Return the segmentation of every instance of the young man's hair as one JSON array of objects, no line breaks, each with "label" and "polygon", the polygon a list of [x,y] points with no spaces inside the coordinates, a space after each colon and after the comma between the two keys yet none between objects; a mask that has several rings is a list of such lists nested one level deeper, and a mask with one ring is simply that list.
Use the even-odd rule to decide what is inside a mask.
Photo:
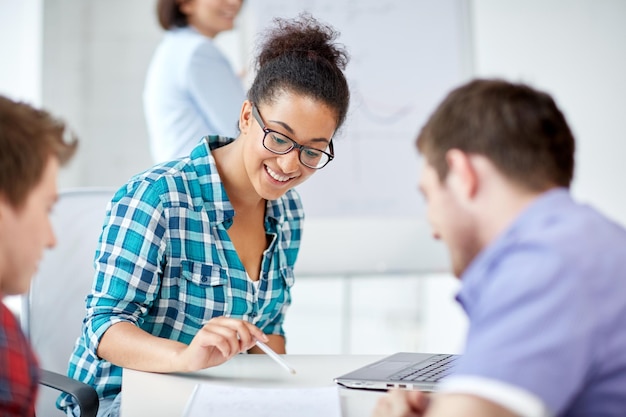
[{"label": "young man's hair", "polygon": [[519,185],[533,191],[542,191],[555,186],[569,187],[573,177],[575,144],[574,138],[563,115],[549,95],[523,84],[516,84],[501,80],[477,79],[452,90],[430,117],[418,136],[416,143],[418,149],[437,172],[441,181],[445,180],[448,172],[446,153],[453,148],[471,154],[479,154],[488,158],[503,175]]},{"label": "young man's hair", "polygon": [[[19,102],[0,96],[0,195],[16,208],[20,207],[26,200],[29,193],[40,181],[50,157],[56,157],[61,164],[65,164],[75,152],[77,145],[77,139],[72,135],[66,132],[66,128],[64,123],[43,110],[36,109],[25,103]],[[63,139],[67,136],[71,140],[67,142]]]}]

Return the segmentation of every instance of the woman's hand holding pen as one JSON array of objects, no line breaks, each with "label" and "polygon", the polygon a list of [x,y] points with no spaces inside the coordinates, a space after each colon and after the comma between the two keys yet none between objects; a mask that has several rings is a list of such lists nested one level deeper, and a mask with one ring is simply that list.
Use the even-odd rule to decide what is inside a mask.
[{"label": "woman's hand holding pen", "polygon": [[217,317],[208,321],[196,335],[190,344],[178,353],[176,360],[182,364],[181,368],[190,371],[203,369],[221,364],[238,354],[251,348],[258,341],[267,342],[268,338],[259,328],[248,322],[238,319],[223,317]]}]

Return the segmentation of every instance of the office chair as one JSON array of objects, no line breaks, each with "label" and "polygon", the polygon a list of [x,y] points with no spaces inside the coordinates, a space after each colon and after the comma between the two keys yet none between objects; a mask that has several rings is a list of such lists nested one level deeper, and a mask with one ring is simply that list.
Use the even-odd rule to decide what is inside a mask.
[{"label": "office chair", "polygon": [[98,240],[103,224],[106,206],[116,190],[107,188],[79,188],[60,192],[59,199],[53,210],[51,218],[58,245],[45,253],[28,294],[23,301],[20,317],[22,328],[29,338],[38,357],[42,371],[37,407],[37,417],[64,416],[62,411],[57,409],[55,403],[60,391],[68,393],[76,399],[81,409],[81,417],[95,417],[98,409],[98,396],[93,387],[65,376],[69,358],[81,329],[82,320],[85,314],[85,297],[90,291],[94,274],[93,260]]}]

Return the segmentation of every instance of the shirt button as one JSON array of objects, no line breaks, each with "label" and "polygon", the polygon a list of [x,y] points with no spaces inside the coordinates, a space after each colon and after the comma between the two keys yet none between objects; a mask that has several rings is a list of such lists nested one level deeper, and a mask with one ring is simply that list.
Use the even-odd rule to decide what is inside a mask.
[{"label": "shirt button", "polygon": [[208,280],[209,279],[205,276],[204,275],[201,279],[202,282],[207,282]]}]

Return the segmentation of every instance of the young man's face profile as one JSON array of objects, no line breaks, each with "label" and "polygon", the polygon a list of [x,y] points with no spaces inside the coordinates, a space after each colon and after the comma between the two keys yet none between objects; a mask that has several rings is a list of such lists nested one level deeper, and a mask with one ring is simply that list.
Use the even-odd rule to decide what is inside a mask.
[{"label": "young man's face profile", "polygon": [[459,277],[471,262],[476,252],[475,248],[476,243],[472,233],[473,225],[453,188],[448,185],[450,178],[457,174],[451,170],[445,180],[441,181],[436,170],[425,159],[419,178],[419,188],[425,200],[427,208],[427,217],[434,238],[443,241],[448,249],[454,275]]},{"label": "young man's face profile", "polygon": [[49,216],[53,206],[57,199],[57,175],[59,168],[59,161],[51,156],[42,174],[42,179],[29,193],[24,203],[19,209],[15,208],[4,199],[0,199],[0,257],[3,263],[0,279],[0,291],[5,295],[14,295],[26,293],[29,289],[31,280],[36,271],[45,249],[53,247],[55,243],[55,238]]}]

